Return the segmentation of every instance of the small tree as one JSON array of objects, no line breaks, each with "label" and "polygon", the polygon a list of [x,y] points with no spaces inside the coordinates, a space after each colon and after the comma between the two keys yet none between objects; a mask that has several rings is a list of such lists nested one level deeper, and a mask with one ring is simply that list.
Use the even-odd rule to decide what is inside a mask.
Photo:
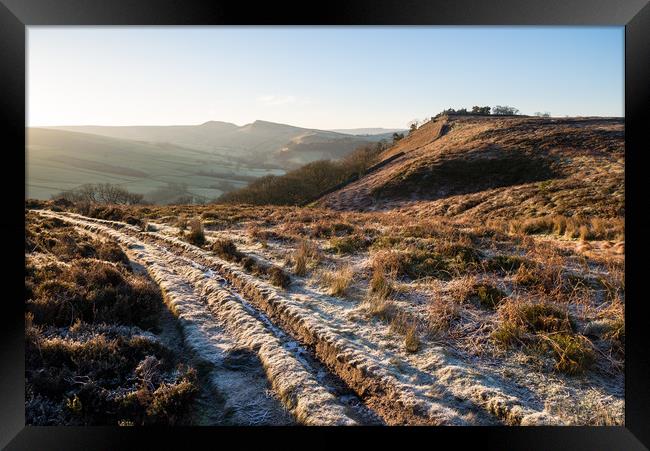
[{"label": "small tree", "polygon": [[404,138],[404,134],[402,133],[398,133],[396,132],[392,134],[393,143],[395,143]]},{"label": "small tree", "polygon": [[492,108],[492,114],[497,115],[515,115],[519,114],[519,110],[513,107],[509,106],[504,106],[498,105]]},{"label": "small tree", "polygon": [[490,115],[490,113],[491,107],[487,106],[479,107],[481,106],[473,106],[472,108],[472,112],[473,114],[482,115]]},{"label": "small tree", "polygon": [[143,195],[132,193],[119,186],[106,183],[102,184],[85,184],[71,190],[61,192],[53,196],[53,198],[62,198],[74,202],[100,203],[109,204],[115,204],[130,205],[143,203]]}]

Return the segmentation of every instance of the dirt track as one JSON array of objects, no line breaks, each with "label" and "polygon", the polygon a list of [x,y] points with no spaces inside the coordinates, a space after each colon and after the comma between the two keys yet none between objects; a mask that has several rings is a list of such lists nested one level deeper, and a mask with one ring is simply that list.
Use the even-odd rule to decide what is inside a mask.
[{"label": "dirt track", "polygon": [[[84,217],[75,214],[38,211],[42,215],[59,218],[85,231],[117,242],[135,263],[142,265],[160,286],[170,309],[179,319],[187,347],[209,366],[211,383],[216,391],[224,396],[229,422],[233,424],[290,424],[294,422],[311,425],[401,424],[459,425],[466,424],[522,424],[559,423],[530,405],[493,387],[493,381],[482,379],[458,365],[446,365],[436,374],[415,373],[410,384],[396,377],[374,356],[381,351],[350,336],[266,283],[244,272],[238,267],[174,237],[154,232],[145,232],[127,224]],[[444,387],[445,380],[463,379],[463,384]],[[436,375],[441,382],[433,388]]]}]

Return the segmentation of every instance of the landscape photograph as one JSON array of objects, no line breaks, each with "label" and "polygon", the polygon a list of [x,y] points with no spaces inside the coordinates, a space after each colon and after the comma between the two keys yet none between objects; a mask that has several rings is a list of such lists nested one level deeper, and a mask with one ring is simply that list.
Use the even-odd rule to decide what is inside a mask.
[{"label": "landscape photograph", "polygon": [[25,187],[25,424],[39,426],[625,426],[625,194],[624,27],[485,27],[471,26],[327,27],[251,26],[133,27],[31,26],[27,28]]}]

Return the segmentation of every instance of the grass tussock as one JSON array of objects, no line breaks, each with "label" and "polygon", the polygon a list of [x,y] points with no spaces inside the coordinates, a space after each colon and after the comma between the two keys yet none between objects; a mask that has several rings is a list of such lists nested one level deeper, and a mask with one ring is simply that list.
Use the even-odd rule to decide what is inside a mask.
[{"label": "grass tussock", "polygon": [[304,276],[318,265],[321,260],[321,253],[317,244],[310,240],[302,240],[294,252],[292,256],[294,274],[300,276]]},{"label": "grass tussock", "polygon": [[176,224],[175,224],[178,229],[179,233],[183,233],[187,229],[188,225],[188,219],[185,215],[181,215],[177,217]]},{"label": "grass tussock", "polygon": [[377,296],[368,296],[365,301],[367,307],[367,311],[370,317],[379,319],[384,322],[388,322],[394,317],[396,309],[394,303],[390,299],[384,298]]},{"label": "grass tussock", "polygon": [[328,294],[335,296],[345,296],[353,281],[354,271],[350,265],[347,265],[334,270],[325,270],[320,273],[320,284],[328,289]]},{"label": "grass tussock", "polygon": [[390,252],[382,252],[374,255],[372,262],[372,273],[369,285],[369,293],[381,299],[387,299],[395,290],[394,285],[394,281],[401,264],[397,254]]},{"label": "grass tussock", "polygon": [[396,311],[392,317],[390,324],[390,331],[403,337],[403,341],[404,349],[409,353],[416,353],[420,348],[422,343],[421,342],[418,329],[417,319],[413,315],[403,311]]},{"label": "grass tussock", "polygon": [[520,267],[524,266],[529,267],[533,265],[531,262],[524,258],[516,255],[498,255],[483,261],[483,267],[485,271],[492,271],[502,273],[510,273],[519,270]]},{"label": "grass tussock", "polygon": [[233,241],[229,239],[221,239],[221,238],[214,241],[211,246],[211,251],[220,257],[228,261],[239,262],[246,256],[237,249],[237,247]]},{"label": "grass tussock", "polygon": [[584,372],[595,361],[595,355],[593,345],[587,338],[579,334],[559,333],[552,333],[548,334],[540,334],[539,337],[543,339],[542,344],[553,353],[555,361],[554,367],[558,371],[569,374],[578,374]]},{"label": "grass tussock", "polygon": [[521,220],[513,220],[506,223],[507,232],[515,234],[536,235],[542,234],[547,235],[553,235],[570,239],[580,239],[581,241],[602,240],[610,240],[619,241],[624,240],[624,219],[619,217],[615,218],[585,217],[578,216],[568,217],[560,215],[549,215],[540,217]]},{"label": "grass tussock", "polygon": [[194,217],[188,221],[188,226],[189,230],[187,232],[184,236],[187,241],[191,244],[201,247],[206,243],[206,239],[202,220],[198,217]]},{"label": "grass tussock", "polygon": [[336,221],[320,220],[311,226],[309,234],[312,238],[330,238],[334,236],[342,236],[349,235],[355,232],[356,229],[354,225],[346,222]]},{"label": "grass tussock", "polygon": [[524,302],[513,299],[507,299],[499,308],[499,322],[491,336],[492,340],[500,347],[509,347],[520,345],[526,349],[544,355],[550,354],[554,361],[554,370],[568,374],[577,374],[586,371],[596,359],[593,345],[587,337],[576,332],[576,326],[574,321],[565,309],[555,304],[540,302]]},{"label": "grass tussock", "polygon": [[330,241],[330,248],[338,254],[353,254],[366,249],[370,246],[371,240],[360,234],[354,234],[354,235],[338,237],[333,237]]},{"label": "grass tussock", "polygon": [[282,269],[276,266],[272,266],[268,271],[269,282],[274,285],[281,288],[288,288],[291,283],[291,279],[289,275],[285,273]]},{"label": "grass tussock", "polygon": [[444,334],[450,330],[454,322],[460,318],[460,306],[452,300],[437,296],[431,299],[427,307],[427,323],[429,332],[435,336],[444,336]]},{"label": "grass tussock", "polygon": [[474,290],[475,296],[478,302],[482,307],[493,310],[497,307],[502,300],[506,297],[505,293],[500,290],[493,285],[488,283],[481,283],[474,286]]}]

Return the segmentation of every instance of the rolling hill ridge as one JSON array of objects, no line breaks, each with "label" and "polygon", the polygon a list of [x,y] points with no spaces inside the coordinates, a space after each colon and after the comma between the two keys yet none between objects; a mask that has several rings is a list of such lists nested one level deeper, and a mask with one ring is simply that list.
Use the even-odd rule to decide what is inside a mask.
[{"label": "rolling hill ridge", "polygon": [[146,195],[153,202],[170,202],[182,195],[201,201],[208,201],[264,175],[279,175],[288,170],[316,160],[340,158],[361,145],[382,139],[385,135],[359,136],[320,130],[308,129],[264,121],[256,121],[241,127],[227,122],[210,121],[200,125],[182,126],[76,126],[33,128],[27,129],[27,148],[26,157],[28,197],[45,199],[61,191],[71,189],[85,183],[110,183],[119,185],[131,191]]},{"label": "rolling hill ridge", "polygon": [[624,212],[624,123],[622,118],[564,118],[457,116],[444,116],[427,123],[387,150],[380,157],[381,161],[400,152],[404,154],[380,169],[318,200],[317,205],[342,210],[374,210],[401,209],[419,215],[436,215],[486,217],[538,216],[543,214],[621,216]]}]

